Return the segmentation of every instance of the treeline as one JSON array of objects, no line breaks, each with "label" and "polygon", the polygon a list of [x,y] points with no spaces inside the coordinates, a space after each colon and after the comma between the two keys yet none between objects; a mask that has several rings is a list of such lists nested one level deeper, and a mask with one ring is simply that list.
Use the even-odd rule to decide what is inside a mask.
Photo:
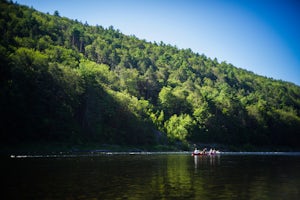
[{"label": "treeline", "polygon": [[148,42],[133,36],[127,36],[112,27],[93,26],[59,16],[57,10],[53,15],[40,13],[30,8],[1,0],[0,39],[1,86],[0,106],[2,118],[0,124],[2,142],[16,142],[37,141],[82,143],[91,141],[103,144],[130,144],[135,145],[189,143],[187,142],[218,143],[230,145],[279,146],[299,147],[300,135],[300,87],[294,84],[259,76],[253,73],[193,52],[189,49],[182,49],[162,43]]}]

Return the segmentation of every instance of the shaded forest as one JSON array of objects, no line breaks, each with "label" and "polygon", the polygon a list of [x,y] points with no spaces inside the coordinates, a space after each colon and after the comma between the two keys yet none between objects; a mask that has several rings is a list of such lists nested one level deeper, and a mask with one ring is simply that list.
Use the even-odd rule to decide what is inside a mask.
[{"label": "shaded forest", "polygon": [[14,144],[30,142],[66,142],[75,144],[93,142],[101,144],[137,145],[205,143],[215,143],[227,145],[284,146],[296,149],[300,148],[300,87],[291,83],[260,76],[248,71],[192,51],[191,49],[183,49],[161,42],[151,42],[123,34],[112,26],[105,28],[99,25],[93,26],[63,17],[57,11],[52,14],[45,14],[28,7],[1,0],[0,7],[0,111],[1,115],[0,126],[0,139],[3,144]]}]

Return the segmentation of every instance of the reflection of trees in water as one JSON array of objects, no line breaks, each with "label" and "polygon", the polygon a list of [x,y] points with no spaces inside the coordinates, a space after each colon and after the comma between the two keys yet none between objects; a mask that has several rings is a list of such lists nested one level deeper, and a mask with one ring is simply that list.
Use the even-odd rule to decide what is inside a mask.
[{"label": "reflection of trees in water", "polygon": [[[185,199],[193,199],[197,198],[204,199],[212,192],[210,188],[206,188],[209,184],[209,179],[207,179],[206,174],[207,170],[202,173],[201,168],[208,169],[212,168],[214,166],[220,165],[220,155],[210,156],[196,156],[192,158],[189,156],[184,155],[180,156],[176,155],[170,155],[163,159],[164,164],[160,166],[152,177],[151,183],[149,187],[156,192],[152,193],[148,190],[152,197],[152,199],[178,199],[176,198]],[[201,173],[194,174],[194,167],[200,172]],[[193,166],[193,159],[194,159],[194,166]]]},{"label": "reflection of trees in water", "polygon": [[[179,199],[190,199],[191,196],[194,196],[194,190],[198,188],[192,182],[193,164],[190,156],[186,155],[164,155],[162,156],[150,156],[145,159],[145,157],[137,159],[134,156],[125,160],[120,160],[119,164],[110,166],[107,170],[107,180],[102,182],[101,191],[102,195],[100,197],[104,199]],[[111,183],[115,188],[110,187]],[[109,172],[114,172],[110,175],[109,177]]]},{"label": "reflection of trees in water", "polygon": [[[198,156],[192,157],[188,155],[163,155],[161,156],[133,157],[117,162],[113,165],[102,168],[101,178],[97,179],[100,183],[98,198],[103,199],[198,199],[278,199],[279,191],[298,196],[299,179],[287,179],[284,177],[291,177],[291,172],[296,170],[296,166],[289,166],[290,172],[284,162],[280,168],[280,163],[274,166],[267,162],[258,162],[256,157],[228,157],[220,155],[210,156]],[[283,176],[273,176],[279,172],[275,171],[284,171]],[[107,177],[103,180],[103,169],[106,173]],[[288,199],[297,199],[290,195]],[[283,183],[283,187],[279,185],[275,183]]]},{"label": "reflection of trees in water", "polygon": [[[220,165],[220,155],[212,156],[196,156],[192,158],[186,155],[169,155],[167,156],[163,156],[159,159],[153,161],[153,163],[149,163],[145,170],[139,168],[136,172],[136,176],[130,176],[131,182],[135,183],[130,186],[124,186],[123,189],[126,188],[125,196],[130,196],[130,198],[157,199],[194,199],[196,198],[205,199],[209,193],[214,192],[209,188],[207,188],[210,184],[211,177],[207,177],[207,169],[211,169],[212,167]],[[194,166],[199,173],[195,174],[194,170]],[[194,158],[194,165],[193,166],[193,160]],[[143,172],[142,175],[139,173]]]},{"label": "reflection of trees in water", "polygon": [[191,191],[193,191],[193,186],[191,183],[192,178],[190,172],[190,157],[185,155],[181,156],[175,155],[168,155],[164,161],[166,165],[161,165],[158,170],[158,174],[154,174],[151,185],[152,189],[154,188],[155,193],[152,193],[153,197],[152,199],[165,199],[165,198],[169,199],[184,198],[188,199],[192,195]]}]

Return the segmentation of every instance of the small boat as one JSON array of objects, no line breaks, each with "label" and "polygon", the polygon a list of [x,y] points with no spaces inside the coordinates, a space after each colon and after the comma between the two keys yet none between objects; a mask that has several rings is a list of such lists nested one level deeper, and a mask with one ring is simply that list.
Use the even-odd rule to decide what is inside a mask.
[{"label": "small boat", "polygon": [[220,153],[221,152],[217,151],[214,153],[207,153],[209,152],[201,153],[203,152],[195,153],[193,151],[192,156],[202,156],[207,155],[208,156],[219,155]]}]

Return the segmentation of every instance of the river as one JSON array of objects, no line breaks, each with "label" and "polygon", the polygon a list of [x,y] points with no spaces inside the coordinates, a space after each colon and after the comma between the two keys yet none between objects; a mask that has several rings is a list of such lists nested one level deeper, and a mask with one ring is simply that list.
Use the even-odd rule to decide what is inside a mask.
[{"label": "river", "polygon": [[213,156],[201,156],[193,157],[187,153],[162,154],[144,153],[99,153],[78,155],[66,154],[35,156],[16,156],[1,158],[1,165],[2,193],[3,199],[92,199],[154,199],[182,199],[187,200],[234,199],[241,200],[256,199],[261,200],[266,199],[274,200],[279,199],[300,200],[300,154],[284,154],[230,153]]}]

